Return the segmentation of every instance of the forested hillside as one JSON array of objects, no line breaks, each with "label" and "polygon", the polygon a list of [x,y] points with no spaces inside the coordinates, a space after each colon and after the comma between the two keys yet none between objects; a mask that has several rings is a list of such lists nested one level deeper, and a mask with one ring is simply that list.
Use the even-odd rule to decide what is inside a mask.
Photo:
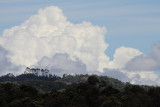
[{"label": "forested hillside", "polygon": [[56,89],[58,90],[53,90],[50,92],[43,92],[34,87],[27,85],[21,84],[14,82],[1,82],[0,85],[0,105],[3,107],[56,107],[107,107],[158,107],[160,106],[159,100],[160,102],[160,88],[158,87],[147,87],[135,85],[132,85],[128,83],[126,84],[122,83],[124,87],[123,86],[123,91],[121,88],[119,89],[112,87],[116,85],[116,82],[114,85],[109,84],[107,79],[105,81],[104,77],[101,77],[93,75],[88,77],[86,81],[87,82],[72,83],[72,79],[74,78],[78,78],[78,76],[67,76],[63,78],[54,81],[62,82],[63,81],[71,82],[71,84],[66,86],[67,87],[62,90]]},{"label": "forested hillside", "polygon": [[[37,73],[25,73],[15,76],[14,75],[10,73],[2,76],[0,78],[0,82],[10,82],[15,84],[19,84],[19,85],[23,84],[27,85],[32,86],[44,92],[49,92],[55,90],[61,90],[65,89],[71,85],[76,84],[82,83],[86,83],[90,75],[86,74],[82,74],[70,75],[65,74],[61,77],[58,76],[54,74],[50,74],[48,71],[48,75],[37,75]],[[98,85],[108,86],[113,87],[120,90],[123,90],[126,84],[116,79],[109,77],[105,76],[101,76],[95,75],[98,79],[99,81]]]}]

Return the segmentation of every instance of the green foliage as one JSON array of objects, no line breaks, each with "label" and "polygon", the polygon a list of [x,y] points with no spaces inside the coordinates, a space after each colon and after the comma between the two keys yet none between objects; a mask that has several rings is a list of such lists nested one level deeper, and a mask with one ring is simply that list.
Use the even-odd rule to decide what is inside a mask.
[{"label": "green foliage", "polygon": [[[10,82],[0,83],[0,106],[5,107],[83,107],[137,107],[160,107],[160,87],[154,87],[134,85],[127,83],[126,84],[118,80],[104,76],[100,76],[92,75],[93,76],[85,75],[65,75],[63,78],[51,81],[52,80],[40,79],[34,79],[34,78],[29,81],[28,78],[32,77],[31,75],[27,77],[27,81],[25,80],[26,76],[23,75],[24,77],[20,83],[20,81],[16,82]],[[17,78],[13,76],[12,76],[12,78]],[[38,90],[43,90],[44,92],[40,91]]]},{"label": "green foliage", "polygon": [[90,76],[88,79],[88,83],[92,85],[97,85],[95,84],[99,82],[98,78],[94,75]]},{"label": "green foliage", "polygon": [[0,82],[6,82],[4,81],[13,82],[17,81],[15,82],[19,81],[17,82],[31,81],[36,81],[38,80],[41,81],[39,80],[44,81],[54,81],[60,79],[62,79],[58,76],[50,74],[49,76],[40,76],[33,74],[21,74],[17,76],[14,76],[14,75],[10,73],[5,75],[0,77]]}]

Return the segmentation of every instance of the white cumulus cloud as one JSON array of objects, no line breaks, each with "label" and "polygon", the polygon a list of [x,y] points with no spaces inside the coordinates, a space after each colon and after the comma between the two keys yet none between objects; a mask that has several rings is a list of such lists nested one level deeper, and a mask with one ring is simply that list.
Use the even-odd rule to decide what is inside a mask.
[{"label": "white cumulus cloud", "polygon": [[49,57],[50,58],[56,54],[57,53],[64,53],[68,54],[71,58],[72,60],[76,60],[73,58],[76,57],[80,59],[86,66],[88,71],[98,70],[102,71],[104,66],[108,63],[109,59],[105,54],[104,52],[106,49],[108,45],[106,44],[104,40],[106,31],[105,27],[94,26],[89,22],[83,22],[79,24],[74,24],[68,21],[67,20],[65,16],[63,14],[62,10],[57,7],[53,6],[44,9],[40,9],[37,14],[32,16],[26,21],[19,26],[15,26],[10,29],[5,30],[0,38],[0,45],[8,51],[9,53],[7,56],[10,60],[13,63],[17,65],[23,64],[26,66],[30,66],[34,65],[39,61],[45,56]]},{"label": "white cumulus cloud", "polygon": [[121,69],[125,67],[125,66],[128,62],[129,61],[137,56],[141,55],[143,53],[138,50],[133,48],[123,47],[119,47],[121,48],[117,48],[115,52],[113,61],[109,62],[108,68],[115,69]]},{"label": "white cumulus cloud", "polygon": [[[32,16],[27,20],[20,25],[5,30],[0,38],[0,62],[1,74],[5,73],[10,72],[18,73],[23,72],[24,66],[32,67],[47,68],[53,73],[60,75],[65,73],[69,74],[84,73],[89,73],[87,74],[95,73],[101,75],[107,75],[112,77],[117,78],[123,81],[129,81],[133,83],[146,84],[159,84],[160,82],[155,82],[160,80],[159,77],[151,70],[155,70],[159,69],[160,59],[159,55],[160,53],[160,43],[153,46],[153,52],[148,56],[146,56],[141,52],[139,50],[127,47],[123,47],[117,48],[114,55],[114,58],[111,62],[109,58],[105,53],[106,48],[107,49],[108,45],[105,41],[105,35],[107,31],[105,27],[97,26],[93,25],[89,22],[83,22],[78,24],[70,23],[67,19],[63,14],[62,10],[55,6],[51,6],[39,10],[38,13]],[[141,72],[134,72],[134,70],[141,70]]]},{"label": "white cumulus cloud", "polygon": [[8,53],[5,49],[0,46],[0,75],[4,75],[8,73],[12,73],[16,74],[23,73],[23,71],[25,67],[25,66],[20,65],[18,66],[14,64],[9,61],[9,58],[6,57],[7,52]]}]

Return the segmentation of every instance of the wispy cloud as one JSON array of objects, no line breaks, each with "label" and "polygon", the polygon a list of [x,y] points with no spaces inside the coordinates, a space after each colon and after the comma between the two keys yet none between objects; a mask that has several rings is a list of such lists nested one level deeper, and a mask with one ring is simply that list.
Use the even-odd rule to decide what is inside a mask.
[{"label": "wispy cloud", "polygon": [[[27,0],[0,0],[0,3],[13,3],[13,2],[23,2]],[[27,1],[28,1],[28,0]]]},{"label": "wispy cloud", "polygon": [[74,10],[70,12],[67,13],[70,15],[72,15],[72,18],[76,18],[77,17],[73,17],[78,15],[82,18],[83,17],[98,17],[96,16],[100,17],[103,16],[103,18],[109,17],[126,16],[132,15],[132,16],[145,14],[154,13],[160,13],[160,11],[159,7],[147,6],[124,6],[120,7],[114,7],[116,8],[112,7],[105,7],[98,9],[84,10],[74,11]]}]

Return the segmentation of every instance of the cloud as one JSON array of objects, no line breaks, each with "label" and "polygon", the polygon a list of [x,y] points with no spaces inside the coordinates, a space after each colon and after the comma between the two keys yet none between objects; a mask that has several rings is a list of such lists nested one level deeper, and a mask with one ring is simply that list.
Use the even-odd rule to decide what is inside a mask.
[{"label": "cloud", "polygon": [[147,55],[141,55],[136,57],[127,63],[126,67],[125,68],[126,70],[133,71],[151,71],[160,70],[160,65],[159,67],[160,63],[160,42],[157,43],[152,46],[152,50],[151,54]]},{"label": "cloud", "polygon": [[138,74],[136,74],[133,78],[129,79],[132,80],[129,82],[133,84],[146,85],[150,85],[151,86],[156,85],[154,86],[159,85],[160,85],[158,82],[157,84],[157,81],[151,79],[145,78],[140,78],[142,77]]},{"label": "cloud", "polygon": [[147,71],[137,72],[132,72],[134,71],[130,72],[132,71],[129,72],[125,70],[119,69],[112,69],[104,68],[104,72],[102,73],[98,73],[96,74],[103,75],[107,75],[107,76],[115,78],[121,80],[123,82],[129,82],[133,84],[148,85],[160,85],[160,79],[158,79],[157,73],[156,75],[153,71],[149,71],[145,72]]},{"label": "cloud", "polygon": [[8,2],[6,3],[10,2],[8,3],[13,2],[22,2],[26,0],[1,0],[0,3],[5,3]]},{"label": "cloud", "polygon": [[83,62],[82,63],[86,64],[86,69],[89,71],[97,70],[102,71],[105,65],[109,62],[109,58],[106,56],[104,52],[108,46],[105,42],[105,38],[106,28],[92,25],[90,22],[83,22],[79,24],[74,24],[68,21],[67,20],[67,19],[63,14],[62,10],[57,7],[53,6],[49,7],[44,8],[46,9],[40,9],[37,14],[32,16],[26,21],[19,26],[12,27],[11,29],[6,29],[3,33],[3,34],[0,38],[0,44],[4,48],[9,52],[7,56],[10,60],[13,63],[17,65],[24,64],[22,65],[29,66],[36,65],[36,63],[40,61],[44,56],[50,58],[56,54],[57,53],[65,53],[69,55],[72,60],[75,60],[75,56],[76,57]]},{"label": "cloud", "polygon": [[[107,75],[119,79],[123,81],[131,81],[132,83],[147,84],[154,84],[151,82],[158,83],[156,81],[157,77],[152,70],[159,69],[158,65],[160,60],[159,53],[160,42],[152,47],[153,51],[149,56],[146,56],[141,52],[139,50],[127,47],[123,47],[117,48],[115,52],[113,61],[110,61],[109,57],[105,53],[106,48],[107,50],[108,45],[105,41],[105,35],[107,31],[105,27],[102,27],[93,25],[89,22],[83,22],[79,24],[74,24],[68,21],[66,17],[63,14],[62,10],[55,6],[51,6],[39,10],[38,13],[32,16],[22,24],[5,30],[0,38],[0,62],[1,74],[7,72],[22,73],[25,66],[32,67],[46,68],[50,70],[50,72],[60,75],[65,73],[70,74],[75,74],[84,73],[92,74]],[[143,72],[134,72],[134,70],[143,70]],[[150,71],[146,73],[146,70],[150,70]],[[130,70],[130,72],[127,71]]]},{"label": "cloud", "polygon": [[5,49],[0,46],[0,75],[3,75],[7,73],[12,73],[16,74],[21,73],[23,72],[24,66],[19,65],[19,66],[16,65],[11,63],[7,57],[6,58],[6,54],[8,54],[8,53]]},{"label": "cloud", "polygon": [[50,72],[55,74],[58,75],[62,76],[62,75],[67,73],[68,74],[73,74],[71,75],[78,74],[88,74],[88,72],[86,70],[86,65],[81,62],[78,58],[74,58],[76,59],[73,61],[68,54],[60,53],[56,53],[58,54],[55,54],[52,58],[44,57],[40,60],[36,66],[36,67],[41,68],[46,68],[50,70]]},{"label": "cloud", "polygon": [[[78,15],[79,17],[78,18],[91,17],[95,17],[103,19],[104,18],[120,18],[120,19],[124,16],[131,16],[129,15],[135,16],[144,14],[155,13],[159,13],[160,11],[158,6],[153,6],[155,7],[151,6],[137,5],[132,5],[127,6],[119,6],[113,7],[111,8],[110,6],[106,6],[102,8],[96,9],[97,8],[91,9],[89,9],[85,11],[81,10],[78,10],[77,12],[76,7],[74,11],[73,9],[72,12],[68,13],[71,17],[72,15],[72,18],[77,19],[77,17],[74,17]],[[107,3],[103,3],[106,4],[109,2],[107,0]],[[101,16],[99,17],[96,16]],[[104,14],[105,13],[107,14]],[[88,15],[89,14],[91,15]]]},{"label": "cloud", "polygon": [[129,82],[130,80],[125,73],[124,73],[117,69],[112,69],[104,68],[104,72],[102,73],[101,74],[101,75],[105,75],[106,77],[106,75],[110,77],[118,79],[124,82]]},{"label": "cloud", "polygon": [[118,69],[112,69],[104,68],[104,72],[102,73],[98,73],[96,74],[108,76],[114,78],[121,80],[123,82],[129,82],[133,84],[148,85],[160,85],[160,79],[158,79],[158,77],[153,71],[149,71],[145,72],[147,71],[139,72],[129,72],[124,70]]},{"label": "cloud", "polygon": [[113,61],[110,61],[108,67],[108,68],[113,69],[120,69],[124,68],[128,61],[129,61],[135,57],[140,55],[143,53],[138,50],[133,48],[123,47],[119,47],[121,48],[117,48],[115,52]]},{"label": "cloud", "polygon": [[160,85],[157,81],[158,76],[156,76],[158,75],[153,72],[155,71],[143,71],[139,72],[129,71],[129,72],[125,70],[120,70],[120,72],[122,72],[130,79],[130,83],[134,84],[149,85]]}]

